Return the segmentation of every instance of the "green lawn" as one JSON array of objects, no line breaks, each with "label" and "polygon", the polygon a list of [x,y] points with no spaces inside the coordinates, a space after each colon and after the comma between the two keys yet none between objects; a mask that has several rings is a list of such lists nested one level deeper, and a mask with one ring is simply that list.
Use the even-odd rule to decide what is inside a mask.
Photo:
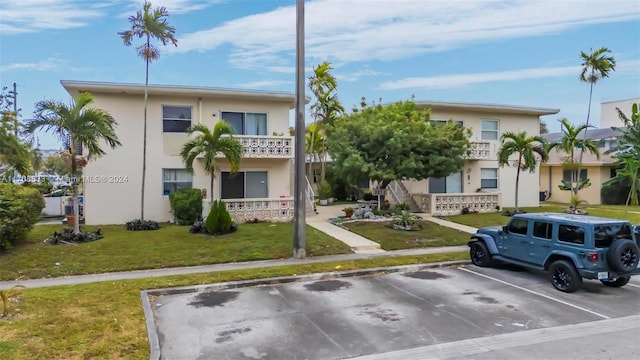
[{"label": "green lawn", "polygon": [[[640,224],[640,207],[635,206],[599,205],[591,205],[586,208],[588,215],[603,217],[629,220],[633,224]],[[510,217],[497,213],[470,214],[464,215],[456,215],[445,217],[448,220],[478,228],[486,226],[500,225],[504,225],[509,221]],[[535,212],[563,212],[567,209],[567,205],[552,203],[545,203],[541,207],[527,208],[522,209],[530,213]]]},{"label": "green lawn", "polygon": [[469,241],[469,234],[453,229],[441,226],[428,221],[422,221],[423,229],[419,231],[409,231],[395,230],[387,227],[388,222],[357,222],[342,224],[353,232],[367,238],[380,244],[383,250],[394,250],[412,248],[464,245]]},{"label": "green lawn", "polygon": [[24,360],[37,359],[149,359],[149,346],[140,296],[140,290],[231,281],[334,271],[339,266],[341,270],[359,269],[468,259],[468,252],[451,253],[322,263],[199,274],[65,286],[23,290],[22,303],[14,305],[8,318],[0,318],[0,359]]},{"label": "green lawn", "polygon": [[[106,238],[93,242],[80,244],[75,246],[43,244],[43,240],[63,226],[57,225],[38,225],[29,233],[27,241],[6,253],[0,254],[0,280],[13,280],[17,278],[37,278],[131,270],[173,267],[282,258],[292,257],[293,229],[292,223],[260,223],[256,224],[241,224],[237,232],[217,237],[189,233],[189,227],[165,224],[157,231],[126,231],[122,225],[100,226]],[[307,226],[307,256],[349,253],[351,252],[347,245],[319,231]]]}]

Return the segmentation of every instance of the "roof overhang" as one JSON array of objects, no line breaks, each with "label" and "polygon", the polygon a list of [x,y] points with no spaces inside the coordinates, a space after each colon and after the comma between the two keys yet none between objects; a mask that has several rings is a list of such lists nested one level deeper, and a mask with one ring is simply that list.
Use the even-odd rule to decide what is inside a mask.
[{"label": "roof overhang", "polygon": [[508,105],[473,103],[442,102],[434,101],[416,101],[415,104],[419,107],[427,107],[436,110],[448,110],[469,111],[491,113],[512,114],[533,115],[540,116],[557,114],[561,109],[546,108],[528,107]]},{"label": "roof overhang", "polygon": [[[163,85],[149,84],[148,89],[148,95],[181,96],[194,96],[206,98],[233,99],[238,99],[255,100],[285,103],[289,104],[290,108],[295,108],[296,97],[294,93],[271,91],[251,90],[222,88],[195,86]],[[61,80],[61,85],[73,96],[80,92],[87,91],[96,94],[144,94],[145,88],[145,84],[119,83],[83,81]],[[305,104],[311,100],[307,97],[305,97]]]}]

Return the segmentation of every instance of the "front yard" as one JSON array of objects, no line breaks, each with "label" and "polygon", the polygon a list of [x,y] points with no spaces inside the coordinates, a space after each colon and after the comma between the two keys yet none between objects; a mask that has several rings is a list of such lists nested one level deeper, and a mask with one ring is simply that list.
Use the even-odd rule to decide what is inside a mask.
[{"label": "front yard", "polygon": [[[292,257],[293,227],[290,223],[241,224],[237,232],[217,237],[189,233],[189,227],[165,224],[159,230],[130,232],[118,225],[100,226],[105,236],[103,239],[74,246],[44,244],[43,240],[55,231],[64,228],[60,225],[38,225],[29,233],[27,241],[5,253],[0,254],[0,280],[8,280],[51,277],[133,270],[175,267],[270,259],[287,258]],[[349,246],[319,231],[307,226],[307,255],[314,256],[350,253]],[[97,227],[86,227],[89,231]]]},{"label": "front yard", "polygon": [[428,221],[422,220],[423,229],[419,231],[410,231],[396,230],[392,229],[387,226],[389,222],[369,222],[363,221],[343,224],[346,228],[355,233],[378,243],[379,243],[384,250],[393,250],[414,248],[465,245],[469,240],[469,234],[453,229],[441,226]]},{"label": "front yard", "polygon": [[[633,224],[640,224],[640,206],[596,205],[586,206],[587,215],[628,220]],[[456,215],[444,217],[444,219],[454,222],[478,228],[487,226],[504,225],[509,221],[510,217],[503,215],[498,212],[493,213],[472,214],[462,215]],[[526,208],[521,209],[529,213],[538,212],[563,212],[567,209],[567,205],[551,203],[552,204],[544,204],[540,207]]]}]

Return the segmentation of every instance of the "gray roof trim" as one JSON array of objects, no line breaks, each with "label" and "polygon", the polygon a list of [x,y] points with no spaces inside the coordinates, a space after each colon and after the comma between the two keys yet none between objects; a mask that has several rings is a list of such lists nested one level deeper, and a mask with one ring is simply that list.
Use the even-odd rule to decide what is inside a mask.
[{"label": "gray roof trim", "polygon": [[446,102],[434,101],[415,101],[415,105],[422,107],[446,108],[462,110],[470,110],[488,112],[522,114],[539,115],[550,115],[557,114],[561,109],[530,107],[499,104],[477,103]]},{"label": "gray roof trim", "polygon": [[[289,103],[293,106],[295,102],[296,98],[294,93],[287,92],[235,89],[197,86],[165,85],[149,84],[148,90],[149,94],[158,95],[177,95],[198,96],[228,98],[247,98]],[[96,93],[144,94],[145,85],[143,84],[102,82],[84,81],[60,80],[61,85],[70,93],[81,91],[88,91]],[[310,99],[306,98],[306,103]]]},{"label": "gray roof trim", "polygon": [[[617,138],[617,133],[613,129],[609,128],[591,128],[587,130],[587,139],[592,140],[598,140],[612,138]],[[542,135],[548,142],[553,142],[557,141],[563,136],[563,132],[556,132],[552,133],[544,134]],[[585,133],[581,132],[580,131],[579,136],[581,136]]]}]

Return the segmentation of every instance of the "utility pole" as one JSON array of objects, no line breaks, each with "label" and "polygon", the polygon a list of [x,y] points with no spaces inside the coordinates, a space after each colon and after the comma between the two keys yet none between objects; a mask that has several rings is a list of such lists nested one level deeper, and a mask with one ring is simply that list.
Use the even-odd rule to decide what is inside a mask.
[{"label": "utility pole", "polygon": [[15,118],[14,119],[14,133],[17,138],[19,131],[18,111],[17,104],[17,85],[14,81],[13,86],[13,90],[14,91],[10,92],[13,103],[13,110]]},{"label": "utility pole", "polygon": [[306,206],[305,181],[305,108],[304,45],[304,0],[296,0],[296,94],[295,109],[296,113],[295,130],[295,154],[294,158],[295,164],[294,199],[294,241],[293,257],[297,259],[301,259],[306,257]]}]

